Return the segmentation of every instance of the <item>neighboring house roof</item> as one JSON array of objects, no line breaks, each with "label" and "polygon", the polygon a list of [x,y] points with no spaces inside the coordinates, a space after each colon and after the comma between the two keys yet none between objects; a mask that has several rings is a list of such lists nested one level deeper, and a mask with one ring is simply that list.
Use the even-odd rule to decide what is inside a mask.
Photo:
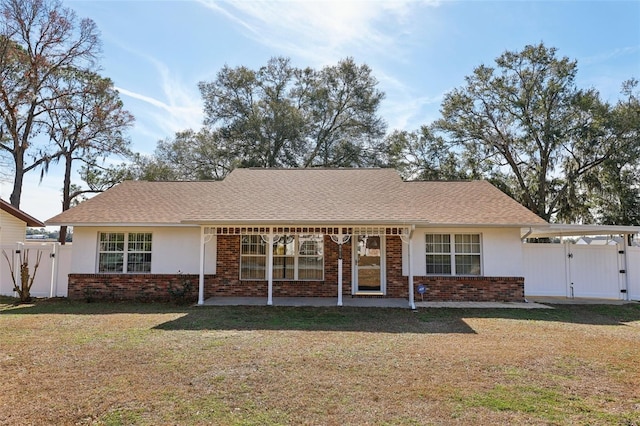
[{"label": "neighboring house roof", "polygon": [[44,227],[45,225],[44,223],[33,217],[21,210],[15,207],[9,203],[1,199],[0,200],[0,210],[4,211],[22,221],[26,222],[26,226],[33,227]]},{"label": "neighboring house roof", "polygon": [[119,224],[125,225],[178,224],[236,224],[240,225],[265,224],[380,224],[525,226],[546,224],[545,221],[485,181],[435,182],[404,182],[394,169],[236,169],[222,181],[168,182],[127,181],[48,220],[47,225],[90,225]]}]

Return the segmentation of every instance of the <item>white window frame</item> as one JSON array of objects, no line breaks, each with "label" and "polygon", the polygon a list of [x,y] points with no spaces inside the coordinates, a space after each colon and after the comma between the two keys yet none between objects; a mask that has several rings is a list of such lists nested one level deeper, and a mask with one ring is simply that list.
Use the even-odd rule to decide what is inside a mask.
[{"label": "white window frame", "polygon": [[[240,238],[240,248],[239,246],[240,255],[239,276],[240,280],[245,281],[266,280],[267,262],[267,245],[260,235],[241,235]],[[243,266],[245,259],[249,258],[260,258],[264,259],[264,277],[243,277]],[[256,239],[257,241],[257,247],[263,247],[264,253],[243,253],[243,238]]]},{"label": "white window frame", "polygon": [[[448,233],[425,233],[425,275],[430,276],[483,276],[483,241],[481,233]],[[466,256],[468,255],[473,256],[478,256],[479,260],[479,270],[478,274],[457,274],[456,256]],[[428,272],[427,255],[440,255],[449,256],[451,272],[449,274],[445,273],[432,273]],[[449,242],[450,252],[430,252],[426,250],[427,241],[426,240],[429,235],[449,235]],[[456,250],[456,236],[478,236],[478,252],[462,252],[458,253]]]},{"label": "white window frame", "polygon": [[[153,234],[150,232],[133,232],[112,231],[108,232],[99,232],[97,240],[97,250],[96,273],[103,274],[146,274],[151,273],[153,250]],[[122,270],[120,271],[101,270],[101,256],[104,254],[122,254]],[[129,271],[129,254],[141,254],[149,254],[150,258],[148,263],[149,267],[149,271]],[[102,235],[109,235],[123,235],[123,241],[122,239],[123,249],[121,250],[102,250]],[[141,234],[149,237],[150,250],[130,250],[129,247],[131,235],[140,235]]]},{"label": "white window frame", "polygon": [[[273,277],[273,281],[312,281],[316,282],[320,281],[324,281],[325,264],[324,247],[324,234],[288,234],[280,236],[280,239],[275,242],[272,252],[272,259],[283,258],[288,258],[293,259],[293,264],[294,278],[287,278]],[[242,249],[242,238],[250,236],[248,235],[241,236],[240,253],[240,268],[239,272],[241,281],[267,280],[268,252],[265,242],[265,251],[264,255],[260,254],[243,254]],[[322,276],[318,278],[300,278],[299,267],[301,258],[310,258],[313,257],[322,257]],[[248,257],[263,257],[265,261],[265,266],[264,277],[254,278],[242,276],[243,268],[242,269],[243,259]],[[314,255],[300,254],[300,237],[317,236],[322,245],[321,249],[322,253]],[[293,236],[293,255],[277,254],[276,246],[281,239]],[[273,267],[275,271],[276,266],[274,261]],[[256,235],[255,238],[262,238]]]}]

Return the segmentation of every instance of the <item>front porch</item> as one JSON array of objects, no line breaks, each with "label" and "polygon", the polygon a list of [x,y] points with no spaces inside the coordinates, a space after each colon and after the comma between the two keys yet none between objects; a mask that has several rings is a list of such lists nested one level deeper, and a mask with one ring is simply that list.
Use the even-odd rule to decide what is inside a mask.
[{"label": "front porch", "polygon": [[[412,227],[382,226],[358,227],[349,226],[241,227],[217,227],[201,225],[200,264],[198,282],[198,305],[205,305],[210,298],[238,298],[248,301],[257,296],[257,304],[275,305],[284,303],[290,306],[299,306],[300,298],[318,299],[307,306],[380,306],[372,301],[344,302],[349,296],[380,297],[401,300],[390,305],[414,306],[413,276],[411,266],[407,267],[409,276],[402,276],[403,243],[409,247]],[[212,241],[216,256],[216,271],[213,276],[205,274],[205,246]],[[408,265],[411,256],[407,254]]]}]

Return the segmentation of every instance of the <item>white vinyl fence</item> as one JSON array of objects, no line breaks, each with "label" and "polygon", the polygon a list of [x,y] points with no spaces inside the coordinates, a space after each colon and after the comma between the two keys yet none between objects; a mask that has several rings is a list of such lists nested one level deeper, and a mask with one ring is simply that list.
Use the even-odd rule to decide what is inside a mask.
[{"label": "white vinyl fence", "polygon": [[523,243],[525,290],[525,296],[552,296],[615,299],[624,300],[640,300],[640,247],[626,247],[622,244],[616,245],[583,245],[568,243],[556,244]]},{"label": "white vinyl fence", "polygon": [[[19,274],[19,250],[23,254],[28,251],[30,272],[34,268],[39,251],[42,255],[31,292],[32,297],[67,297],[68,275],[70,271],[71,259],[71,245],[61,245],[57,243],[44,243],[28,242],[24,244],[0,245],[0,295],[11,296],[17,295],[13,290],[13,283],[9,266],[3,252],[7,254],[16,274]],[[20,280],[18,275],[15,280]]]}]

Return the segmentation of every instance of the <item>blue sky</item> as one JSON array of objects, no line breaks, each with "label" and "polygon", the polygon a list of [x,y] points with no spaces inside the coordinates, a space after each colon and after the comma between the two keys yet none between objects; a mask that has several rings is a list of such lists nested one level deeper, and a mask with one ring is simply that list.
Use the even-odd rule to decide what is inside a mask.
[{"label": "blue sky", "polygon": [[[613,103],[618,99],[621,82],[632,77],[640,78],[640,1],[403,1],[301,1],[108,1],[62,0],[80,16],[93,19],[102,33],[102,74],[113,80],[127,109],[137,118],[130,135],[135,151],[152,153],[157,141],[171,136],[177,131],[202,126],[202,103],[197,86],[198,81],[212,80],[223,65],[258,68],[274,56],[290,57],[294,66],[320,68],[350,56],[358,63],[368,63],[386,96],[379,111],[390,129],[413,130],[437,118],[443,94],[464,84],[464,77],[480,64],[492,65],[495,58],[507,50],[521,50],[525,45],[543,42],[558,49],[558,54],[578,61],[578,87],[595,87],[604,99]],[[20,208],[44,221],[60,211],[61,171],[53,167],[40,184],[36,171],[27,177]],[[0,188],[1,197],[8,200],[12,183],[4,182]]]}]

